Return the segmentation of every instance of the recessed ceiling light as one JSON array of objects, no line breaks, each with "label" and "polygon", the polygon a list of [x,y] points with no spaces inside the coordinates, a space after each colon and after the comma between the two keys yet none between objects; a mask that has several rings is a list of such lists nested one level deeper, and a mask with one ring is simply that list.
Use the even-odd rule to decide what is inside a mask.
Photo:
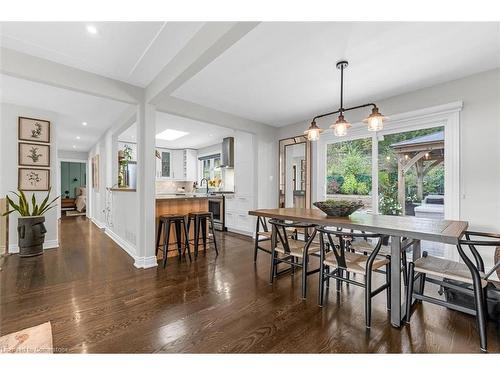
[{"label": "recessed ceiling light", "polygon": [[76,145],[73,145],[72,148],[75,149],[76,147]]},{"label": "recessed ceiling light", "polygon": [[87,32],[93,35],[96,35],[98,32],[97,28],[93,25],[87,25],[86,28]]},{"label": "recessed ceiling light", "polygon": [[83,127],[84,126],[87,126],[87,122],[82,122]]},{"label": "recessed ceiling light", "polygon": [[169,129],[167,129],[162,132],[156,135],[156,139],[171,141],[178,139],[189,134],[188,132],[178,131],[180,130]]},{"label": "recessed ceiling light", "polygon": [[76,136],[76,139],[79,140],[80,138],[80,136]]}]

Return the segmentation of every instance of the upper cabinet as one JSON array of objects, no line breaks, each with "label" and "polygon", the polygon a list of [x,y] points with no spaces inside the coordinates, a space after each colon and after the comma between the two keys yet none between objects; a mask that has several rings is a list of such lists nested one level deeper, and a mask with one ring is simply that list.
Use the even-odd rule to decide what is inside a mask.
[{"label": "upper cabinet", "polygon": [[188,149],[175,150],[160,148],[156,148],[157,155],[156,162],[156,175],[157,179],[167,180],[190,181],[197,181],[197,151]]}]

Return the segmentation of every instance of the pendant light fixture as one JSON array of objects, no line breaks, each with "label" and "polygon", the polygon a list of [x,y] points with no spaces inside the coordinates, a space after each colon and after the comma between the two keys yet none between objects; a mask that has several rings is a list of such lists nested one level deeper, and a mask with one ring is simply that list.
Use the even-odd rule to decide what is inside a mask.
[{"label": "pendant light fixture", "polygon": [[314,117],[308,129],[303,133],[307,134],[308,140],[315,141],[319,139],[319,137],[323,130],[317,126],[316,121],[317,119],[339,113],[337,120],[330,127],[336,136],[345,136],[351,125],[344,117],[344,113],[348,111],[362,108],[372,106],[372,112],[363,122],[367,123],[367,127],[369,131],[379,131],[383,129],[384,123],[387,119],[380,112],[377,106],[373,103],[369,103],[345,109],[343,106],[343,78],[344,70],[348,65],[347,61],[344,60],[337,62],[336,67],[340,70],[341,74],[340,101],[340,108],[335,111],[319,115]]}]

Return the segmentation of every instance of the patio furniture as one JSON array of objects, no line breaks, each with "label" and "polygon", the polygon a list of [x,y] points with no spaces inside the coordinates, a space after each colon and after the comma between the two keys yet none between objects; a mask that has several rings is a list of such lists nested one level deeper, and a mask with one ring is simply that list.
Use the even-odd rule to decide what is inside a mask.
[{"label": "patio furniture", "polygon": [[[476,316],[477,323],[480,339],[480,347],[482,351],[487,351],[486,309],[484,291],[488,283],[488,279],[500,266],[499,262],[488,273],[484,273],[484,263],[476,246],[488,246],[495,247],[500,246],[500,234],[496,234],[466,231],[464,239],[459,240],[457,247],[460,257],[465,263],[429,256],[424,252],[423,257],[410,262],[409,267],[406,295],[406,322],[410,323],[411,308],[414,303],[413,299],[432,303],[469,314]],[[424,294],[425,283],[428,282],[459,291],[474,296],[474,309],[432,297]],[[472,290],[449,282],[449,280],[463,282],[472,285]],[[466,254],[461,246],[468,246],[473,256],[473,262]],[[415,281],[419,282],[418,289],[416,292],[414,286]]]},{"label": "patio furniture", "polygon": [[[319,246],[313,243],[316,233],[315,225],[301,222],[290,222],[282,220],[271,219],[269,222],[272,226],[270,283],[272,284],[275,278],[280,275],[291,270],[293,275],[296,267],[302,268],[302,298],[305,299],[307,292],[307,276],[319,271],[319,268],[311,271],[308,270],[308,265],[310,252],[318,252]],[[303,241],[289,237],[289,229],[297,230],[303,228],[306,236]],[[289,264],[290,268],[279,271],[277,267],[281,263]],[[307,229],[313,228],[313,233],[308,235]]]},{"label": "patio furniture", "polygon": [[418,217],[436,219],[444,219],[444,195],[429,195],[425,197],[420,206],[415,207],[414,212],[415,210],[415,216]]},{"label": "patio furniture", "polygon": [[[356,233],[347,234],[343,231],[329,230],[319,226],[317,230],[320,234],[320,267],[318,304],[323,307],[324,295],[324,284],[329,278],[333,278],[337,280],[337,292],[339,293],[341,289],[341,282],[344,282],[365,288],[365,326],[370,329],[371,321],[371,301],[374,296],[385,290],[387,291],[387,308],[390,309],[390,257],[386,256],[378,256],[380,250],[382,246],[383,235],[378,234]],[[349,251],[348,243],[352,238],[377,239],[377,243],[372,250],[369,256],[354,252]],[[372,273],[376,270],[385,267],[386,275],[386,283],[372,291]],[[360,282],[343,276],[348,272],[355,274],[359,274],[363,276],[365,282]],[[328,244],[329,252],[325,244],[325,237]],[[333,240],[333,236],[337,237],[337,243]]]}]

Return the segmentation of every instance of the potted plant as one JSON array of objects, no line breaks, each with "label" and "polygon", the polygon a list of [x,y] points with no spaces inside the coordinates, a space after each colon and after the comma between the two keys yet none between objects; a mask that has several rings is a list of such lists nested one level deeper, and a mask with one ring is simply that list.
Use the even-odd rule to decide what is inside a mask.
[{"label": "potted plant", "polygon": [[50,190],[44,200],[39,205],[33,193],[31,200],[31,206],[23,191],[19,191],[19,193],[13,192],[18,198],[17,204],[7,195],[9,207],[13,208],[2,215],[5,216],[17,211],[20,216],[18,219],[18,242],[21,257],[29,257],[43,254],[43,246],[46,230],[44,225],[45,219],[44,213],[56,206],[52,204],[60,197],[58,196],[49,202]]}]

